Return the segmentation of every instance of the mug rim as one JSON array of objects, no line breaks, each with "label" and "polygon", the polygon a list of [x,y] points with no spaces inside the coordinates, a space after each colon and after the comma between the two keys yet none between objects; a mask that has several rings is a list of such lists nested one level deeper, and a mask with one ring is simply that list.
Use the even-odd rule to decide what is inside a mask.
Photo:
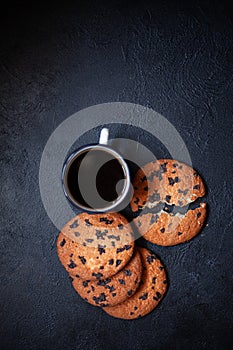
[{"label": "mug rim", "polygon": [[[89,144],[78,149],[70,154],[66,159],[63,165],[62,170],[62,185],[63,191],[66,197],[70,202],[71,204],[80,209],[93,213],[108,212],[119,206],[124,200],[127,196],[129,192],[130,188],[130,174],[128,166],[121,154],[119,153],[111,147],[107,145],[101,144]],[[105,207],[99,208],[93,208],[83,205],[76,200],[72,195],[68,187],[67,178],[70,167],[74,161],[79,156],[86,151],[92,149],[98,149],[106,152],[111,154],[121,165],[125,174],[125,184],[120,196],[118,196],[116,200],[111,202],[110,201],[111,205]]]}]

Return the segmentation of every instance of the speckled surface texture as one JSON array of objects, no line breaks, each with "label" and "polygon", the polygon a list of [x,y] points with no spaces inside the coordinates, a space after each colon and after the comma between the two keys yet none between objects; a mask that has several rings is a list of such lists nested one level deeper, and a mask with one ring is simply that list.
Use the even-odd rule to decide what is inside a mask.
[{"label": "speckled surface texture", "polygon": [[[0,88],[1,166],[0,180],[1,186],[0,219],[1,225],[1,317],[0,340],[2,349],[50,349],[105,350],[132,349],[136,350],[189,349],[230,349],[233,329],[232,324],[232,201],[232,101],[233,47],[232,38],[233,24],[229,5],[215,1],[197,1],[193,4],[158,1],[153,5],[146,0],[139,4],[132,4],[122,1],[98,2],[80,1],[64,5],[49,5],[33,10],[28,7],[12,8],[1,12]],[[166,117],[179,131],[188,148],[195,168],[201,173],[208,187],[207,199],[209,206],[208,225],[199,236],[188,243],[175,247],[157,247],[151,244],[147,245],[159,255],[167,268],[170,283],[167,295],[156,310],[146,317],[135,321],[123,321],[112,318],[100,310],[85,303],[74,291],[57,257],[55,241],[58,232],[47,216],[41,201],[38,183],[38,172],[41,155],[48,138],[55,128],[70,115],[86,107],[96,104],[116,101],[132,102],[151,107]],[[140,141],[151,148],[158,157],[167,157],[166,151],[151,140],[151,135],[140,133]],[[138,138],[137,130],[122,128],[113,129],[113,136]],[[79,144],[98,141],[95,130],[78,140]]]}]

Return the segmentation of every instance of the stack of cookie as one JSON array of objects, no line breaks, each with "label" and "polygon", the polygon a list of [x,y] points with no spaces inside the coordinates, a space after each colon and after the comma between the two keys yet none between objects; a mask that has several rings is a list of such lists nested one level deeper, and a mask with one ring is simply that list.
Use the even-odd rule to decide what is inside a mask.
[{"label": "stack of cookie", "polygon": [[[144,316],[154,309],[162,299],[167,289],[167,280],[164,266],[156,255],[144,248],[135,246],[135,234],[129,222],[119,213],[96,214],[83,213],[78,215],[65,225],[58,237],[57,245],[60,261],[70,275],[73,286],[80,296],[92,305],[99,306],[111,316],[126,319],[134,319]],[[205,195],[205,189],[201,177],[190,167],[180,162],[168,159],[163,159],[148,164],[139,170],[133,182],[134,190],[134,195],[131,202],[131,209],[138,214],[134,222],[134,228],[149,241],[158,245],[166,246],[179,244],[191,239],[200,232],[206,217],[206,203],[200,203],[196,208],[188,210],[188,204]],[[161,204],[166,205],[161,210]]]},{"label": "stack of cookie", "polygon": [[59,235],[57,243],[58,253],[61,262],[68,272],[72,280],[73,286],[80,296],[93,305],[101,307],[109,314],[116,317],[127,319],[132,319],[144,316],[152,310],[161,300],[166,290],[167,286],[166,276],[164,267],[156,255],[143,248],[135,247],[133,230],[127,220],[121,215],[117,213],[99,214],[91,214],[82,213],[67,223]]}]

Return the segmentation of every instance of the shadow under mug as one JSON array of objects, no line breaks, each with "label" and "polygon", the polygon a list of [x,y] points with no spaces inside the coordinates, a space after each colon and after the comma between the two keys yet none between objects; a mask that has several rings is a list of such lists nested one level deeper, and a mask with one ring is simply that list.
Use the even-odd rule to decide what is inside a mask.
[{"label": "shadow under mug", "polygon": [[79,208],[88,212],[106,212],[123,210],[128,203],[126,201],[131,189],[129,168],[122,156],[115,150],[108,145],[108,141],[109,129],[103,128],[100,134],[99,143],[84,146],[72,153],[66,160],[63,166],[62,173],[62,184],[64,193],[67,198],[74,206]]}]

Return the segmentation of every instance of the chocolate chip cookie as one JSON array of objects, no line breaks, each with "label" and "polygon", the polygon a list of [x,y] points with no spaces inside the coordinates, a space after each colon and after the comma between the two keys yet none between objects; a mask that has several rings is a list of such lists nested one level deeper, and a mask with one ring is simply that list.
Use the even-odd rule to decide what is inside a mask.
[{"label": "chocolate chip cookie", "polygon": [[134,248],[134,241],[132,229],[127,220],[121,215],[117,213],[99,214],[92,214],[82,213],[75,217],[66,224],[59,235],[57,242],[57,247],[58,255],[62,264],[72,276],[77,275],[84,279],[100,279],[110,277],[125,266],[132,256]]},{"label": "chocolate chip cookie", "polygon": [[139,318],[146,315],[154,309],[159,303],[162,299],[166,291],[167,287],[167,282],[165,270],[163,265],[156,255],[144,248],[138,248],[140,252],[143,267],[141,284],[135,294],[131,297],[122,303],[114,306],[104,308],[105,312],[112,316],[123,319],[132,319]]},{"label": "chocolate chip cookie", "polygon": [[129,262],[121,271],[117,272],[114,276],[96,281],[87,280],[83,280],[80,278],[74,277],[72,283],[74,288],[78,293],[81,297],[91,304],[97,306],[101,307],[112,306],[120,303],[132,296],[136,291],[138,287],[141,280],[142,266],[141,261],[140,254],[136,249],[134,254]]}]

